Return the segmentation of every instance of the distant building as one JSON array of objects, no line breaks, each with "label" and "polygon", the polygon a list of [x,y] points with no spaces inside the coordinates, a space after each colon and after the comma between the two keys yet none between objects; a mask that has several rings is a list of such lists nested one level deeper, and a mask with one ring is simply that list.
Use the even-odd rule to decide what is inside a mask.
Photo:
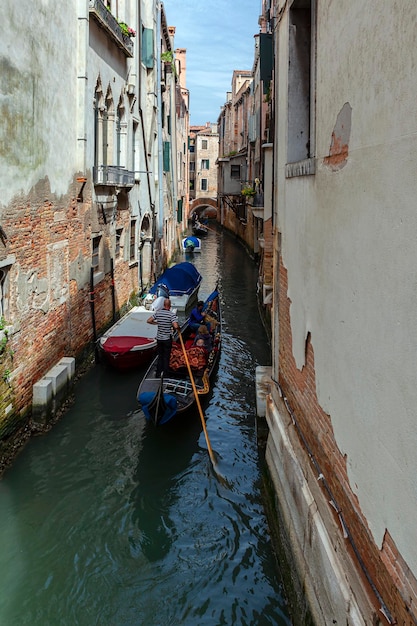
[{"label": "distant building", "polygon": [[203,211],[205,205],[200,201],[207,199],[211,201],[211,206],[215,206],[217,202],[217,170],[218,144],[219,138],[217,130],[217,124],[207,123],[202,126],[190,126],[189,143],[190,193],[190,211],[193,211],[197,206],[199,214]]}]

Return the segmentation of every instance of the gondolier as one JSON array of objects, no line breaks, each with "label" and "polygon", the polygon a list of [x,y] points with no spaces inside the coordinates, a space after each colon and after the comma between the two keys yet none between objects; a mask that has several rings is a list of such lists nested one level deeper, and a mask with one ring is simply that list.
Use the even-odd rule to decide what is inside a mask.
[{"label": "gondolier", "polygon": [[158,360],[156,370],[156,376],[159,377],[163,373],[167,374],[168,370],[172,344],[172,329],[179,330],[179,325],[177,315],[171,309],[171,302],[169,298],[165,298],[163,309],[156,310],[150,318],[146,321],[150,324],[155,324],[158,326],[156,340],[157,338]]}]

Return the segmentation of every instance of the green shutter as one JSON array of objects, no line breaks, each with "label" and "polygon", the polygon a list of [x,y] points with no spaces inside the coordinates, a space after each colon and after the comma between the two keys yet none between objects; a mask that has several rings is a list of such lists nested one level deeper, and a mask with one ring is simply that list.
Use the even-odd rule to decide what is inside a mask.
[{"label": "green shutter", "polygon": [[163,171],[168,172],[170,171],[170,142],[165,141],[164,143],[163,141]]},{"label": "green shutter", "polygon": [[153,33],[153,29],[143,28],[142,33],[142,61],[147,68],[154,68],[154,56]]},{"label": "green shutter", "polygon": [[182,222],[183,210],[183,199],[179,199],[177,205],[178,203],[177,210],[177,222],[180,223]]}]

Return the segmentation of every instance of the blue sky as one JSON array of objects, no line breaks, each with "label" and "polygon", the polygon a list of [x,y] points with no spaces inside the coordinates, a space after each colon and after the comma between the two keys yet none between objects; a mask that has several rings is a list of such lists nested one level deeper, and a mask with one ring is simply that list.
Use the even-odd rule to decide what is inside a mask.
[{"label": "blue sky", "polygon": [[187,87],[190,92],[190,125],[201,125],[207,122],[216,122],[222,105],[226,102],[226,92],[231,90],[232,70],[252,70],[254,55],[254,35],[259,32],[258,19],[261,12],[261,0],[163,0],[168,25],[177,27],[174,42],[175,48],[187,48]]}]

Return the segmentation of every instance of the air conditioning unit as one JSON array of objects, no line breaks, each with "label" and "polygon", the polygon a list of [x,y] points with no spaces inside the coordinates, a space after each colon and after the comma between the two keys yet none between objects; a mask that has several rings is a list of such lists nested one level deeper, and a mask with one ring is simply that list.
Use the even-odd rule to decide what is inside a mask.
[{"label": "air conditioning unit", "polygon": [[130,82],[127,86],[127,94],[132,96],[135,95],[135,85],[131,83]]}]

